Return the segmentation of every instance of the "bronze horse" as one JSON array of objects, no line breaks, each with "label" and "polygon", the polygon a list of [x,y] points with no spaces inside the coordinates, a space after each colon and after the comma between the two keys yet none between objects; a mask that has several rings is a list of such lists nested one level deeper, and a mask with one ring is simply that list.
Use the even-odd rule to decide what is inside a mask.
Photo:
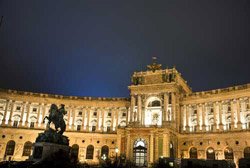
[{"label": "bronze horse", "polygon": [[64,108],[64,107],[63,103],[60,108],[59,110],[57,106],[58,105],[52,104],[49,111],[49,116],[46,116],[43,121],[44,123],[46,118],[47,119],[49,120],[48,123],[48,128],[50,128],[50,125],[52,121],[55,126],[57,132],[58,130],[59,127],[60,129],[60,131],[58,133],[62,135],[66,128],[66,126],[65,122],[63,118],[66,113],[67,113]]}]

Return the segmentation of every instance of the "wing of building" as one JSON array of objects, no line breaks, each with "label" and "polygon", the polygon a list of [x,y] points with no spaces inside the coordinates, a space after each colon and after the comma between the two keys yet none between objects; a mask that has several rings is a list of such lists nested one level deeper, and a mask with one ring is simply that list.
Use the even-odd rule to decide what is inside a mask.
[{"label": "wing of building", "polygon": [[233,160],[237,163],[239,158],[250,158],[250,111],[249,107],[250,103],[250,84],[241,85],[227,88],[200,92],[193,92],[181,75],[175,68],[163,70],[154,65],[149,68],[151,69],[144,72],[134,72],[131,81],[132,85],[128,87],[131,93],[131,98],[80,97],[44,94],[2,89],[0,91],[0,159],[25,160],[31,153],[31,147],[39,133],[44,131],[46,124],[42,122],[44,117],[47,115],[51,104],[65,104],[65,108],[67,112],[65,119],[67,126],[66,132],[64,134],[69,137],[72,148],[72,153],[82,162],[86,161],[91,164],[96,164],[103,156],[113,158],[116,156],[115,148],[119,149],[117,155],[122,156],[128,160],[135,161],[137,165],[143,165],[154,162],[160,157],[212,159],[220,160],[225,159]]}]

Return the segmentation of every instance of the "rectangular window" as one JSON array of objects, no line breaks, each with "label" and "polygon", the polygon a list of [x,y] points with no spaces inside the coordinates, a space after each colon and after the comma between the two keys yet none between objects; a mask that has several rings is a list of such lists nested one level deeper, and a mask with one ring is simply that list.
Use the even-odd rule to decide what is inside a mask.
[{"label": "rectangular window", "polygon": [[34,128],[35,123],[33,122],[30,123],[30,128]]},{"label": "rectangular window", "polygon": [[124,118],[126,116],[126,112],[125,111],[122,115]]},{"label": "rectangular window", "polygon": [[110,132],[110,126],[107,126],[107,132]]},{"label": "rectangular window", "polygon": [[20,111],[21,109],[20,105],[19,107],[18,105],[16,108],[16,111]]},{"label": "rectangular window", "polygon": [[195,114],[197,114],[197,110],[195,108],[194,113]]},{"label": "rectangular window", "polygon": [[95,132],[96,128],[96,126],[92,126],[92,132]]},{"label": "rectangular window", "polygon": [[77,125],[77,131],[80,131],[81,129],[81,125]]},{"label": "rectangular window", "polygon": [[18,125],[18,121],[14,121],[13,126],[13,127],[17,127]]},{"label": "rectangular window", "polygon": [[36,112],[37,110],[37,108],[33,108],[33,112]]},{"label": "rectangular window", "polygon": [[95,112],[94,111],[93,116],[97,116],[97,112]]},{"label": "rectangular window", "polygon": [[82,111],[81,111],[77,114],[80,116],[82,116]]},{"label": "rectangular window", "polygon": [[109,111],[108,116],[111,117],[111,112],[110,113]]}]

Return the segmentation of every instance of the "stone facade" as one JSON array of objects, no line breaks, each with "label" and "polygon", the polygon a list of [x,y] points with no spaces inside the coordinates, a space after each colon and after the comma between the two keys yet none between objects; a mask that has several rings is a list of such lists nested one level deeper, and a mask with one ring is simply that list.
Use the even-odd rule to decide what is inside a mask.
[{"label": "stone facade", "polygon": [[181,75],[174,67],[173,69],[155,70],[150,70],[143,72],[134,72],[132,79],[132,85],[128,87],[131,94],[131,98],[80,97],[44,94],[2,89],[0,91],[0,159],[26,160],[31,151],[27,142],[34,142],[38,134],[45,129],[46,123],[41,122],[47,114],[51,104],[64,104],[67,112],[65,119],[67,126],[66,132],[64,134],[69,137],[72,148],[81,162],[85,161],[91,164],[97,164],[104,154],[108,157],[113,158],[116,156],[115,149],[119,149],[118,156],[122,155],[128,160],[135,161],[137,165],[146,165],[155,162],[160,157],[192,158],[207,159],[214,159],[219,160],[224,159],[233,160],[238,164],[238,158],[250,157],[250,136],[249,132],[250,124],[250,84],[209,91],[193,92]]}]

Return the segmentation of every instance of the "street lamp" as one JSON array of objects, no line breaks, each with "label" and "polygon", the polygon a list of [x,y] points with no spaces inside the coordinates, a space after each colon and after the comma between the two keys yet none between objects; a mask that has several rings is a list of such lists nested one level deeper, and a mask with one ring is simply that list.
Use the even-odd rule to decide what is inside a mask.
[{"label": "street lamp", "polygon": [[117,157],[119,150],[118,148],[115,149],[116,155],[116,160],[117,162]]}]

